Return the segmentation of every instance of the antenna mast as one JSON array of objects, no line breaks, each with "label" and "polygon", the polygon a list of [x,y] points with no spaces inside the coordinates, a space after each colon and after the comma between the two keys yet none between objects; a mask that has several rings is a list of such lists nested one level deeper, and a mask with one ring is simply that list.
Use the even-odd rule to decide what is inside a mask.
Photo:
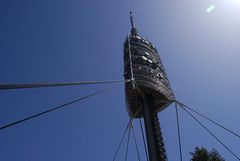
[{"label": "antenna mast", "polygon": [[138,34],[137,31],[136,26],[134,22],[133,16],[131,11],[130,10],[130,14],[131,28],[131,34],[133,35],[137,35]]}]

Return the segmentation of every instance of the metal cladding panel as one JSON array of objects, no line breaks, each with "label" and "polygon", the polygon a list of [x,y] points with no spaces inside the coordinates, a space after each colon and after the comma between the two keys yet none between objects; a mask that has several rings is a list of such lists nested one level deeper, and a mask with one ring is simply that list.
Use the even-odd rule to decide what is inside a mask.
[{"label": "metal cladding panel", "polygon": [[[156,49],[153,44],[146,39],[138,35],[133,34],[129,34],[124,44],[124,75],[125,79],[131,79],[132,75],[138,88],[144,93],[153,96],[154,100],[155,106],[158,112],[162,110],[168,106],[174,99],[174,95],[169,83],[166,73],[162,64],[158,53]],[[133,89],[133,85],[131,83],[127,83],[125,86],[127,106],[129,115],[133,118],[137,118],[142,117],[142,107],[141,98],[137,91]]]}]

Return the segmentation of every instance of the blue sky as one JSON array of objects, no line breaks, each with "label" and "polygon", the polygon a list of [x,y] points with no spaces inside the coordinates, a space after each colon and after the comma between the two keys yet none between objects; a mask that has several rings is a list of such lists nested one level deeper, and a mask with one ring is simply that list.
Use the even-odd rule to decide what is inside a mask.
[{"label": "blue sky", "polygon": [[[175,1],[171,0],[165,1],[154,0],[148,1],[138,0],[106,1],[94,0],[90,1],[84,0],[79,1],[47,0],[36,1],[24,0],[1,0],[0,5],[0,83],[28,83],[100,80],[123,79],[123,41],[130,30],[129,11],[133,11],[138,29],[142,35],[152,41],[158,49],[173,89],[178,100],[190,106],[236,132],[240,133],[239,103],[240,77],[239,70],[240,50],[240,23],[238,19],[240,15],[240,6],[238,0],[229,0]],[[65,109],[60,110],[11,128],[0,131],[0,160],[7,161],[44,161],[112,160],[115,150],[123,131],[129,119],[125,108],[124,87],[120,86],[108,92],[75,104]],[[86,95],[110,85],[92,85],[77,87],[63,87],[44,89],[10,90],[0,92],[0,126],[10,122],[49,108]],[[214,140],[184,112],[180,110],[180,117],[183,152],[183,160],[190,160],[189,152],[194,150],[194,146],[202,146],[217,149],[224,158],[229,161],[237,160],[218,143]],[[169,161],[179,161],[175,109],[171,106],[159,114]],[[213,126],[202,120],[209,128],[239,156],[239,140],[220,129]],[[137,156],[132,142],[129,155],[129,160],[137,160]],[[141,137],[137,122],[135,126],[138,139],[141,145],[141,156],[144,161],[144,152],[140,141]],[[125,152],[125,146],[120,151],[118,160],[123,160]],[[215,6],[214,10],[208,13],[206,11],[211,4]]]}]

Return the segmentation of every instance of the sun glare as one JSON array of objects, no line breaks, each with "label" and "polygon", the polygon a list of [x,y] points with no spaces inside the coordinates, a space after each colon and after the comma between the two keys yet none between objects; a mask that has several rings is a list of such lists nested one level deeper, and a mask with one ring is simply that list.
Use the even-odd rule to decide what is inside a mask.
[{"label": "sun glare", "polygon": [[210,13],[214,11],[217,7],[219,13],[223,11],[224,11],[231,14],[240,14],[240,0],[221,0],[223,1],[219,1],[214,4],[209,5],[206,9],[206,11],[205,9],[206,13]]},{"label": "sun glare", "polygon": [[240,0],[227,0],[226,2],[232,3],[232,5],[240,5]]},{"label": "sun glare", "polygon": [[233,0],[237,3],[240,4],[240,0]]},{"label": "sun glare", "polygon": [[215,5],[210,5],[206,10],[207,14],[208,13],[212,12],[215,8]]},{"label": "sun glare", "polygon": [[236,15],[236,13],[239,17],[240,11],[240,0],[225,0],[220,2],[222,2],[221,6],[222,4],[222,8],[224,8],[228,10],[230,14],[231,13]]}]

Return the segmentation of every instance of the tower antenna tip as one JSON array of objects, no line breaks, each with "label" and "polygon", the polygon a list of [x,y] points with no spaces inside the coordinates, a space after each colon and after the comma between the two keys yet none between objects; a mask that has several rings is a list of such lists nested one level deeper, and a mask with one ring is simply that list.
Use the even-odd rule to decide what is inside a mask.
[{"label": "tower antenna tip", "polygon": [[137,31],[136,26],[133,19],[134,19],[132,13],[132,11],[130,11],[130,15],[131,27],[132,27],[131,32],[133,35],[137,35]]}]

